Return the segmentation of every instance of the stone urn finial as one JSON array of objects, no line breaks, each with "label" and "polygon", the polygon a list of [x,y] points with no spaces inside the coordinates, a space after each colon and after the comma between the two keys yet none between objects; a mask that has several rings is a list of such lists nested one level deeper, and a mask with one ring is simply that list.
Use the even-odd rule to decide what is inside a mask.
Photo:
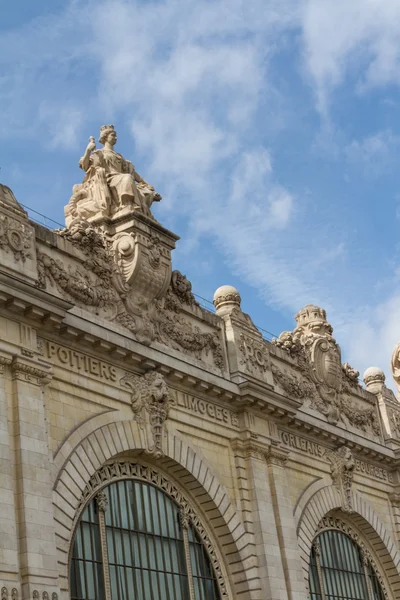
[{"label": "stone urn finial", "polygon": [[231,312],[235,308],[240,308],[241,302],[241,298],[238,290],[234,287],[230,285],[223,285],[215,291],[213,299],[213,303],[216,309],[216,313],[218,316],[222,316]]}]

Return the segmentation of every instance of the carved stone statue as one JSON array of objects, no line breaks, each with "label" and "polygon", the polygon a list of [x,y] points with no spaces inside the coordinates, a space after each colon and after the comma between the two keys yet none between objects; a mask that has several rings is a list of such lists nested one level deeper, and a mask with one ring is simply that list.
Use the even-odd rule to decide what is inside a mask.
[{"label": "carved stone statue", "polygon": [[147,442],[147,447],[146,452],[158,458],[162,456],[163,452],[162,448],[164,431],[164,425],[169,413],[170,406],[173,400],[167,385],[162,374],[152,370],[141,377],[128,372],[121,380],[122,384],[130,388],[132,392],[132,408],[135,419],[146,432]]},{"label": "carved stone statue", "polygon": [[103,217],[115,216],[121,212],[138,211],[152,218],[150,208],[153,202],[161,200],[161,196],[136,171],[132,163],[113,150],[118,138],[113,125],[103,125],[100,130],[99,142],[105,146],[97,151],[94,138],[90,137],[88,145],[83,156],[80,160],[79,165],[86,173],[82,183],[73,186],[73,194],[65,210],[67,228],[76,219],[89,221]]}]

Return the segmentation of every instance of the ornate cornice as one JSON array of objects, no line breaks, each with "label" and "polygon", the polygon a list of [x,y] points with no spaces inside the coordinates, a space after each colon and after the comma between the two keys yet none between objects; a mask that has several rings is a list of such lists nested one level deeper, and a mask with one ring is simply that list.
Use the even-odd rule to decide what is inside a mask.
[{"label": "ornate cornice", "polygon": [[232,448],[237,451],[245,458],[252,458],[266,462],[270,465],[286,466],[287,460],[290,453],[285,449],[279,447],[273,443],[270,445],[263,445],[254,441],[254,439],[250,438],[242,440],[243,439],[236,438],[231,441]]},{"label": "ornate cornice", "polygon": [[285,467],[287,463],[290,454],[288,450],[278,447],[272,444],[269,448],[267,456],[267,463],[270,465],[274,465],[282,467]]},{"label": "ornate cornice", "polygon": [[23,359],[15,356],[11,363],[11,367],[13,378],[18,380],[40,385],[45,385],[51,382],[52,376],[51,368],[44,364],[31,362],[27,362]]},{"label": "ornate cornice", "polygon": [[5,367],[10,366],[12,362],[12,356],[7,356],[1,355],[0,358],[0,374],[4,373],[5,371]]}]

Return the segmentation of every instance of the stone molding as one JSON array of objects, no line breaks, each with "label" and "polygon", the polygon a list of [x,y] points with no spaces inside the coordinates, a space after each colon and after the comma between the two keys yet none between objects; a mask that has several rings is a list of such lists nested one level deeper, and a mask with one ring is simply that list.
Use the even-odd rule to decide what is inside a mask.
[{"label": "stone molding", "polygon": [[273,465],[281,467],[286,467],[290,454],[289,450],[284,449],[272,444],[269,448],[269,450],[266,458],[269,465]]},{"label": "stone molding", "polygon": [[[305,580],[308,586],[308,574],[310,553],[314,539],[317,534],[319,525],[322,519],[334,511],[342,511],[341,498],[335,486],[326,484],[323,480],[318,479],[308,487],[299,500],[294,513],[296,524],[300,554]],[[368,539],[372,551],[376,557],[377,564],[386,564],[388,572],[388,589],[400,586],[400,552],[384,524],[369,502],[368,502],[356,492],[352,491],[351,503],[353,508],[352,522],[360,532],[364,539]],[[341,518],[340,512],[337,516]]]},{"label": "stone molding", "polygon": [[33,362],[27,362],[27,360],[19,357],[14,357],[11,364],[11,368],[13,379],[31,383],[38,385],[47,385],[52,379],[52,374],[50,366]]},{"label": "stone molding", "polygon": [[[77,512],[86,483],[107,461],[114,460],[121,454],[127,452],[141,454],[146,448],[141,431],[137,422],[119,413],[106,413],[95,417],[74,431],[59,449],[55,455],[52,467],[52,476],[54,483],[53,499],[55,514],[62,511],[62,525],[56,517],[56,541],[60,575],[60,584],[62,591],[68,588],[68,576],[67,569],[69,549]],[[245,530],[231,501],[229,495],[199,450],[195,448],[175,430],[169,425],[165,445],[165,455],[156,463],[162,470],[164,463],[173,469],[175,480],[179,486],[179,479],[184,477],[185,485],[190,487],[192,499],[198,498],[198,505],[205,518],[201,521],[207,525],[207,515],[212,513],[213,527],[215,533],[216,551],[219,545],[223,544],[226,552],[226,561],[232,575],[232,586],[239,585],[241,590],[249,589],[247,598],[252,598],[251,583],[247,578],[243,581],[242,572],[238,573],[235,567],[240,561],[249,578],[254,576],[254,562],[251,540],[246,537]],[[231,581],[224,573],[225,582]],[[229,598],[235,597],[229,591]]]},{"label": "stone molding", "polygon": [[3,374],[5,371],[5,367],[7,367],[11,365],[12,363],[12,356],[7,356],[1,355],[0,358],[0,374]]},{"label": "stone molding", "polygon": [[282,467],[286,466],[290,452],[283,448],[278,447],[274,442],[269,445],[263,445],[254,441],[252,438],[243,439],[237,438],[231,439],[231,446],[233,450],[240,453],[245,458],[252,458],[266,462],[269,465],[274,465]]}]

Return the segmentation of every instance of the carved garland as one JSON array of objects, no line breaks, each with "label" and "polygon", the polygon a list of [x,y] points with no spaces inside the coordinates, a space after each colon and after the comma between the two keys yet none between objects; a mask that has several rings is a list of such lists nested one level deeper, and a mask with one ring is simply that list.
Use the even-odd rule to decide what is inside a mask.
[{"label": "carved garland", "polygon": [[387,591],[385,582],[380,572],[376,562],[371,552],[367,547],[360,534],[356,531],[346,522],[339,518],[331,516],[325,516],[320,522],[317,528],[317,534],[321,533],[325,530],[337,530],[342,532],[351,538],[359,547],[364,558],[369,561],[380,583],[384,596],[386,600],[390,600],[390,597]]},{"label": "carved garland", "polygon": [[187,523],[192,523],[200,537],[206,549],[213,567],[221,595],[221,599],[228,599],[229,597],[225,581],[226,579],[222,566],[207,531],[184,495],[176,486],[173,482],[154,468],[146,465],[130,462],[115,461],[100,468],[90,479],[84,489],[80,503],[75,517],[74,530],[78,522],[83,509],[94,496],[105,486],[117,481],[127,479],[135,479],[155,485],[161,489],[179,505]]}]

